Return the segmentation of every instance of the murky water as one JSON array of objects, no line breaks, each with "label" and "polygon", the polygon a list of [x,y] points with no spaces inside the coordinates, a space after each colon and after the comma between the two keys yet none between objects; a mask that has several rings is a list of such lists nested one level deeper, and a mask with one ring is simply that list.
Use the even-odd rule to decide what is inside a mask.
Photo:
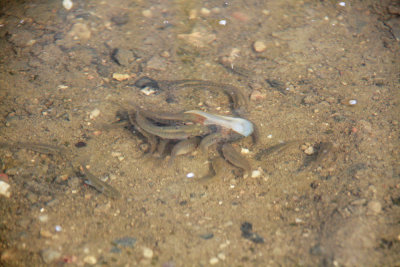
[{"label": "murky water", "polygon": [[[0,37],[0,134],[1,189],[7,190],[0,195],[0,240],[1,264],[5,266],[83,265],[114,266],[276,266],[318,265],[353,266],[395,266],[400,264],[400,248],[399,117],[399,79],[398,4],[394,1],[177,1],[73,1],[70,10],[66,1],[11,2],[1,4]],[[197,150],[187,155],[179,155],[168,165],[170,156],[158,157],[147,154],[149,141],[122,116],[136,106],[159,112],[176,112],[198,110],[226,116],[240,116],[254,123],[258,132],[258,143],[248,136],[232,142],[234,149],[250,162],[252,173],[248,175],[222,158],[220,146],[210,146],[208,152]],[[250,103],[246,112],[235,112],[229,92],[192,84],[190,88],[138,88],[136,81],[146,76],[156,81],[201,80],[237,87]],[[218,171],[214,179],[200,179],[211,175],[214,167]],[[120,197],[115,197],[106,190],[117,190]]]}]

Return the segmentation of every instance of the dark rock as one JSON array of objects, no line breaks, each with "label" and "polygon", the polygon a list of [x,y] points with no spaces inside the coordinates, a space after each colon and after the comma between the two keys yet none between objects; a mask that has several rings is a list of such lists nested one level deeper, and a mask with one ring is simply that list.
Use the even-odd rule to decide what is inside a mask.
[{"label": "dark rock", "polygon": [[264,241],[263,237],[262,237],[256,233],[252,232],[252,224],[248,222],[244,222],[241,226],[240,228],[242,232],[242,237],[246,238],[255,243],[264,243]]},{"label": "dark rock", "polygon": [[279,81],[271,79],[265,79],[265,80],[269,86],[277,90],[286,96],[287,92],[285,89],[283,84]]},{"label": "dark rock", "polygon": [[75,146],[75,147],[80,148],[85,147],[88,145],[85,143],[86,142],[80,141],[76,143]]},{"label": "dark rock", "polygon": [[111,21],[115,23],[117,26],[121,26],[126,24],[129,20],[129,18],[127,14],[123,14],[121,15],[113,16],[111,19]]},{"label": "dark rock", "polygon": [[98,74],[103,77],[107,77],[110,76],[110,71],[108,66],[105,66],[101,64],[96,64],[96,69]]},{"label": "dark rock", "polygon": [[141,89],[145,89],[146,88],[150,89],[157,92],[156,93],[156,94],[160,92],[161,90],[157,82],[157,81],[154,80],[145,76],[137,80],[134,85],[135,86]]},{"label": "dark rock", "polygon": [[125,66],[129,66],[135,59],[134,53],[132,51],[124,49],[115,48],[112,52],[111,55],[112,60],[118,64],[118,65]]},{"label": "dark rock", "polygon": [[122,237],[124,238],[117,239],[113,241],[114,244],[123,247],[128,247],[132,248],[138,239],[131,237]]},{"label": "dark rock", "polygon": [[214,237],[214,234],[212,233],[207,233],[199,236],[201,237],[201,238],[206,240],[210,239]]}]

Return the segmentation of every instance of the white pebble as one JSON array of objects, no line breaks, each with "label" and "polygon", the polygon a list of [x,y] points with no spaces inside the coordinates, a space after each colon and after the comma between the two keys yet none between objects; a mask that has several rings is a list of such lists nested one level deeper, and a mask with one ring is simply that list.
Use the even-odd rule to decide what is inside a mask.
[{"label": "white pebble", "polygon": [[152,258],[154,253],[153,252],[150,248],[144,247],[143,250],[143,256],[146,258],[150,259]]},{"label": "white pebble", "polygon": [[147,87],[144,88],[140,90],[141,92],[142,93],[148,96],[154,94],[156,92],[153,88]]},{"label": "white pebble", "polygon": [[56,225],[55,228],[56,233],[57,232],[61,232],[62,231],[62,227],[60,225]]},{"label": "white pebble", "polygon": [[65,9],[70,10],[73,6],[73,2],[70,0],[63,0],[62,4]]},{"label": "white pebble", "polygon": [[90,112],[89,118],[92,119],[93,119],[99,116],[100,114],[100,110],[96,108]]},{"label": "white pebble", "polygon": [[256,178],[261,176],[261,171],[259,170],[253,170],[251,176],[252,178]]},{"label": "white pebble", "polygon": [[221,20],[220,19],[219,24],[225,26],[227,23],[227,21],[225,20]]},{"label": "white pebble", "polygon": [[218,263],[219,261],[220,260],[216,257],[214,257],[210,259],[209,263],[212,265],[214,265]]},{"label": "white pebble", "polygon": [[11,194],[9,190],[10,186],[9,184],[4,181],[1,181],[0,179],[0,195],[2,195],[8,198],[12,195]]},{"label": "white pebble", "polygon": [[348,104],[349,102],[349,105],[356,105],[357,104],[357,100],[354,99],[350,99],[352,100],[349,100]]},{"label": "white pebble", "polygon": [[47,214],[42,214],[44,215],[40,215],[38,218],[40,222],[44,223],[48,221],[48,219],[49,219]]},{"label": "white pebble", "polygon": [[218,255],[217,255],[219,259],[223,260],[227,259],[226,258],[225,254],[221,252],[222,253],[218,253]]},{"label": "white pebble", "polygon": [[303,222],[303,220],[299,218],[295,218],[295,223],[297,223],[298,224]]},{"label": "white pebble", "polygon": [[245,148],[241,148],[241,153],[244,154],[249,154],[249,149]]},{"label": "white pebble", "polygon": [[117,73],[113,73],[113,76],[112,74],[113,79],[114,79],[118,81],[123,81],[128,80],[131,76],[128,74]]},{"label": "white pebble", "polygon": [[314,154],[314,150],[313,146],[310,146],[304,150],[304,153],[308,155],[310,155]]},{"label": "white pebble", "polygon": [[253,45],[254,50],[257,52],[261,52],[265,51],[267,47],[264,42],[259,40],[260,41],[255,41]]},{"label": "white pebble", "polygon": [[185,176],[188,178],[192,178],[196,175],[192,172],[189,173]]},{"label": "white pebble", "polygon": [[208,9],[203,7],[200,11],[201,15],[206,16],[210,15],[211,11]]},{"label": "white pebble", "polygon": [[97,259],[93,256],[90,255],[86,256],[83,260],[84,262],[90,265],[95,265],[97,263]]},{"label": "white pebble", "polygon": [[142,11],[142,15],[147,18],[151,18],[152,16],[152,11],[148,9]]},{"label": "white pebble", "polygon": [[346,4],[345,2],[339,2],[339,5],[344,7]]}]

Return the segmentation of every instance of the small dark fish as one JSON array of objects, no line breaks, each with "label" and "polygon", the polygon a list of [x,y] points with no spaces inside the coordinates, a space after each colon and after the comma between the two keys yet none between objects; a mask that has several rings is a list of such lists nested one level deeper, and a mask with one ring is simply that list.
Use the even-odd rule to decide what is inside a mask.
[{"label": "small dark fish", "polygon": [[222,146],[222,153],[225,159],[233,165],[244,170],[245,174],[246,174],[250,176],[251,174],[251,166],[249,162],[245,158],[241,156],[241,154],[234,149],[232,145],[231,145],[227,143]]},{"label": "small dark fish", "polygon": [[146,117],[142,116],[138,110],[136,113],[136,122],[140,128],[149,133],[165,139],[184,139],[197,136],[201,136],[205,135],[211,131],[207,126],[195,124],[190,125],[172,126],[158,126],[149,121]]},{"label": "small dark fish", "polygon": [[234,74],[236,74],[247,78],[253,76],[253,74],[250,70],[240,66],[238,66],[234,64],[229,60],[223,57],[218,60],[218,61],[225,69]]},{"label": "small dark fish", "polygon": [[225,174],[225,170],[228,163],[222,158],[218,156],[218,157],[213,158],[211,161],[211,165],[212,169],[210,174],[197,180],[196,181],[203,184],[206,184],[211,181],[214,180],[221,178],[222,178],[222,175]]},{"label": "small dark fish", "polygon": [[208,148],[213,145],[225,139],[225,138],[221,132],[214,132],[216,133],[212,133],[204,137],[201,141],[199,146],[203,152],[207,152]]},{"label": "small dark fish", "polygon": [[242,237],[246,238],[255,243],[264,243],[264,238],[252,231],[252,224],[248,222],[243,222],[240,228],[240,229],[242,233]]},{"label": "small dark fish", "polygon": [[129,113],[128,115],[129,121],[135,128],[135,129],[143,135],[147,140],[150,146],[149,153],[153,153],[157,149],[158,139],[156,136],[150,133],[149,133],[140,127],[140,125],[136,122],[134,114]]},{"label": "small dark fish", "polygon": [[242,116],[247,110],[249,103],[249,98],[238,88],[232,85],[228,84],[216,83],[211,81],[199,80],[180,80],[170,81],[167,80],[163,81],[159,81],[160,88],[168,88],[172,90],[176,90],[189,88],[196,89],[203,89],[211,91],[221,91],[228,95],[232,102],[233,108],[232,112]]},{"label": "small dark fish", "polygon": [[114,198],[115,199],[120,198],[120,193],[115,189],[113,187],[102,181],[94,175],[86,168],[84,164],[81,164],[81,168],[85,176],[85,183],[93,187],[98,191],[102,193],[108,197]]},{"label": "small dark fish", "polygon": [[171,152],[171,156],[169,160],[168,165],[171,166],[173,161],[176,156],[187,154],[193,152],[198,146],[200,142],[200,137],[193,137],[179,142],[173,147]]},{"label": "small dark fish", "polygon": [[277,144],[264,149],[262,149],[255,155],[255,159],[257,160],[261,160],[264,157],[268,157],[274,154],[280,153],[286,149],[287,149],[293,145],[298,144],[302,141],[296,140],[293,141],[290,141],[282,143]]},{"label": "small dark fish", "polygon": [[61,147],[56,146],[47,144],[39,143],[20,142],[12,143],[0,142],[0,147],[5,148],[12,148],[27,149],[32,150],[39,153],[46,154],[53,154],[62,155],[65,153],[65,149]]}]

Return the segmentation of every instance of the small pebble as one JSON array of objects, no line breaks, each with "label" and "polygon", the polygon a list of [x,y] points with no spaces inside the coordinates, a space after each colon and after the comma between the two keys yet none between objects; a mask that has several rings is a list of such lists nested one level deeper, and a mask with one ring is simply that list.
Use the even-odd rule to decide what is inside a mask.
[{"label": "small pebble", "polygon": [[44,215],[40,215],[38,218],[40,222],[44,223],[48,221],[48,215],[46,214],[42,214]]},{"label": "small pebble", "polygon": [[218,263],[219,261],[220,260],[216,257],[214,257],[210,259],[209,263],[212,265],[214,265]]},{"label": "small pebble", "polygon": [[267,47],[263,41],[257,40],[259,41],[255,41],[253,45],[253,47],[255,51],[261,53],[259,52],[263,52],[265,51]]},{"label": "small pebble", "polygon": [[70,10],[73,6],[73,2],[70,0],[63,0],[63,1],[62,3],[64,8],[68,10]]},{"label": "small pebble", "polygon": [[142,11],[142,15],[147,18],[151,18],[152,16],[153,15],[151,10],[147,9]]},{"label": "small pebble", "polygon": [[206,16],[210,15],[211,11],[208,9],[203,7],[200,11],[201,15]]},{"label": "small pebble", "polygon": [[195,9],[191,9],[189,12],[189,19],[192,20],[197,18],[197,10]]},{"label": "small pebble", "polygon": [[347,102],[351,105],[353,105],[357,104],[357,100],[353,99],[352,99]]},{"label": "small pebble", "polygon": [[225,254],[221,252],[222,253],[218,253],[218,255],[217,255],[219,259],[223,260],[227,259],[226,258]]},{"label": "small pebble", "polygon": [[219,14],[221,11],[222,10],[218,7],[214,7],[214,9],[213,7],[211,11],[215,14]]},{"label": "small pebble", "polygon": [[60,225],[56,225],[55,228],[56,233],[57,232],[61,232],[62,231],[62,227]]},{"label": "small pebble", "polygon": [[255,90],[251,93],[250,98],[252,101],[261,100],[266,98],[266,94],[261,92],[262,91],[256,90]]},{"label": "small pebble", "polygon": [[351,106],[353,106],[357,105],[358,101],[356,99],[346,98],[347,99],[344,99],[340,102],[344,105]]},{"label": "small pebble", "polygon": [[96,108],[95,109],[91,111],[89,117],[90,119],[94,119],[100,115],[100,110]]},{"label": "small pebble", "polygon": [[257,178],[261,176],[261,171],[259,170],[253,170],[251,176],[253,178]]},{"label": "small pebble", "polygon": [[188,178],[192,178],[196,175],[192,172],[189,173],[185,176]]},{"label": "small pebble", "polygon": [[96,257],[92,256],[93,255],[90,255],[86,256],[83,260],[84,262],[90,265],[94,265],[98,262],[97,261]]},{"label": "small pebble", "polygon": [[79,22],[74,24],[68,34],[69,37],[72,37],[73,40],[89,40],[91,36],[91,32],[89,27],[85,24]]},{"label": "small pebble", "polygon": [[310,146],[304,150],[304,153],[308,155],[310,155],[314,154],[314,150],[313,146]]},{"label": "small pebble", "polygon": [[376,215],[380,213],[382,209],[382,206],[380,202],[378,201],[370,201],[367,206],[368,207],[368,211],[373,214]]},{"label": "small pebble", "polygon": [[53,235],[50,231],[42,229],[41,228],[40,233],[39,231],[41,237],[47,238],[51,238]]},{"label": "small pebble", "polygon": [[4,181],[0,180],[0,195],[2,195],[8,198],[11,196],[11,192],[9,191],[10,185]]},{"label": "small pebble", "polygon": [[61,257],[61,253],[55,250],[51,249],[46,249],[41,252],[41,254],[42,258],[45,263],[48,264],[56,260]]},{"label": "small pebble", "polygon": [[118,81],[123,81],[129,79],[131,76],[129,74],[113,73],[113,77],[112,75],[113,79],[114,79]]},{"label": "small pebble", "polygon": [[157,92],[157,91],[150,87],[146,87],[142,89],[141,88],[140,92],[148,96],[153,94]]},{"label": "small pebble", "polygon": [[265,9],[261,11],[263,12],[262,13],[267,16],[270,15],[270,11]]},{"label": "small pebble", "polygon": [[117,152],[113,151],[112,153],[111,151],[111,156],[114,157],[118,157],[122,156],[122,153],[121,152]]},{"label": "small pebble", "polygon": [[169,58],[171,56],[169,52],[165,50],[159,55],[164,58]]},{"label": "small pebble", "polygon": [[85,147],[88,145],[85,143],[86,142],[80,141],[76,143],[75,146],[75,147],[80,148]]},{"label": "small pebble", "polygon": [[245,148],[241,148],[241,154],[249,154],[250,150],[249,152],[249,149]]},{"label": "small pebble", "polygon": [[126,236],[128,237],[124,237],[119,239],[114,240],[113,243],[120,246],[125,247],[130,247],[132,248],[136,242],[137,240],[136,238],[130,237]]},{"label": "small pebble", "polygon": [[226,20],[221,20],[217,23],[220,23],[218,24],[224,26],[228,23],[227,22]]},{"label": "small pebble", "polygon": [[143,250],[143,256],[146,258],[151,259],[153,256],[153,252],[150,248],[144,247]]},{"label": "small pebble", "polygon": [[207,233],[199,236],[201,237],[201,238],[206,240],[210,239],[214,237],[214,234],[212,233]]}]

